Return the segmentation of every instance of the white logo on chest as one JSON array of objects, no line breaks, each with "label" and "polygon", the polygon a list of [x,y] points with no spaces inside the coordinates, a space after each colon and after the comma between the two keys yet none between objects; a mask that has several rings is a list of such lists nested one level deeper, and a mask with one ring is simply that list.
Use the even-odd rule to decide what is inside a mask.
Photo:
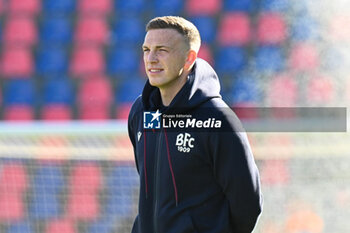
[{"label": "white logo on chest", "polygon": [[176,140],[176,144],[178,151],[187,153],[190,152],[191,148],[193,148],[194,147],[193,142],[196,140],[188,133],[180,133],[179,135],[178,133]]},{"label": "white logo on chest", "polygon": [[142,135],[141,131],[138,131],[137,137],[138,139],[139,142]]}]

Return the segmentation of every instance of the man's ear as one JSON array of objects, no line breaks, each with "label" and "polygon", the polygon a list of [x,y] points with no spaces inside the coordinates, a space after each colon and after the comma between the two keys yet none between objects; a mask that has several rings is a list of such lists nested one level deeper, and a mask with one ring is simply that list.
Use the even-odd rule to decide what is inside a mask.
[{"label": "man's ear", "polygon": [[197,53],[193,50],[190,50],[187,55],[187,57],[184,67],[185,70],[190,70],[192,67],[197,57]]}]

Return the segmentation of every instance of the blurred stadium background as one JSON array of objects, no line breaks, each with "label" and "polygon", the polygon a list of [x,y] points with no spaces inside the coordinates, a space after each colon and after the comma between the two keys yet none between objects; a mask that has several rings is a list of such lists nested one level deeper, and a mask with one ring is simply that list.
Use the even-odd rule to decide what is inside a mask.
[{"label": "blurred stadium background", "polygon": [[[203,43],[199,56],[210,62],[221,78],[223,98],[233,107],[349,107],[350,95],[350,5],[346,0],[320,1],[302,0],[126,0],[0,0],[0,233],[26,233],[129,232],[137,210],[138,180],[133,160],[132,149],[127,136],[125,120],[132,102],[141,92],[145,78],[141,56],[141,45],[144,35],[144,26],[153,16],[170,15],[181,15],[193,21],[200,31]],[[264,211],[254,233],[345,233],[350,231],[350,134],[345,132],[248,132],[260,171],[265,202]]]}]

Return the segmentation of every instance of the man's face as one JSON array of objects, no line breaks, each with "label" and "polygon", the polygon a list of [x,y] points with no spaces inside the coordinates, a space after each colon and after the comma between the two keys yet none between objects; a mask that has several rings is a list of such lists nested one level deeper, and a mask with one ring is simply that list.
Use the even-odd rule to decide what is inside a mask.
[{"label": "man's face", "polygon": [[186,61],[188,49],[187,45],[184,38],[180,33],[173,29],[151,29],[146,34],[143,46],[143,56],[145,67],[146,73],[149,79],[151,85],[160,88],[170,88],[180,82],[179,78],[183,73],[183,69]]}]

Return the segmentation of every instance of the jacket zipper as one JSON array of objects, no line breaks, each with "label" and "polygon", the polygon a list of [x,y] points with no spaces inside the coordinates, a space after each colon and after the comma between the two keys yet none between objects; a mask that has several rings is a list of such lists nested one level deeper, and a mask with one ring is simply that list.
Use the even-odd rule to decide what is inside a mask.
[{"label": "jacket zipper", "polygon": [[158,139],[156,159],[155,172],[154,181],[155,193],[154,191],[155,196],[155,200],[154,209],[153,213],[154,213],[153,217],[154,233],[157,233],[158,231],[158,226],[157,222],[158,216],[158,203],[159,185],[159,177],[160,169],[159,167],[161,155],[161,147],[162,131],[160,131]]}]

